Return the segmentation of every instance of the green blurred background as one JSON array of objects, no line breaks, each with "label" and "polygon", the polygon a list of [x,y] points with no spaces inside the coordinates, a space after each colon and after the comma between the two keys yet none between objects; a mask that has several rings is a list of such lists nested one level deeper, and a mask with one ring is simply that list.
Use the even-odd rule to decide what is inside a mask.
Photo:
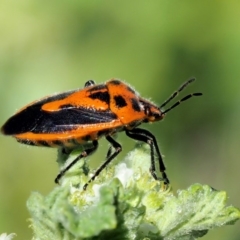
[{"label": "green blurred background", "polygon": [[[181,95],[183,96],[191,92],[202,91],[205,96],[190,100],[168,114],[164,121],[150,125],[143,125],[156,135],[165,158],[168,174],[174,190],[186,188],[193,183],[207,184],[217,189],[227,191],[229,198],[228,203],[239,207],[239,173],[240,163],[239,159],[240,85],[240,1],[176,1],[54,1],[6,0],[0,2],[0,88],[1,110],[0,119],[1,125],[17,110],[32,101],[49,94],[83,87],[86,80],[93,79],[99,83],[114,77],[126,80],[144,96],[153,100],[160,105],[180,84],[194,75],[198,80]],[[38,191],[46,196],[55,185],[53,180],[58,172],[56,161],[56,149],[30,147],[19,144],[13,138],[1,136],[0,199],[0,232],[15,232],[19,236],[15,239],[31,239],[26,201],[32,191]],[[235,225],[212,231],[202,239],[227,239],[236,240],[240,239],[239,222]],[[93,168],[99,165],[107,150],[107,143],[103,140],[97,153],[90,158]],[[118,159],[126,155],[134,146],[134,142],[121,133],[118,138],[125,150]]]}]

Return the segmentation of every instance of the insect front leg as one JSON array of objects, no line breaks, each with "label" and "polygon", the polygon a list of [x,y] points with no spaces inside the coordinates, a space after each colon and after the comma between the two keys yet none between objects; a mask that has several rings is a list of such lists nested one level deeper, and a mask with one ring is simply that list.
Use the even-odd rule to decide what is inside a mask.
[{"label": "insect front leg", "polygon": [[[111,144],[111,146],[108,151],[107,156],[107,158],[105,162],[96,170],[94,174],[89,180],[83,187],[83,188],[85,191],[89,183],[93,181],[110,162],[122,151],[122,149],[121,145],[117,142],[110,136],[108,136],[110,135],[106,136],[106,140]],[[115,150],[112,154],[111,147],[113,147]]]},{"label": "insect front leg", "polygon": [[59,184],[59,181],[66,172],[81,159],[81,158],[86,157],[90,155],[94,152],[95,152],[98,146],[98,142],[96,140],[92,142],[92,147],[83,151],[79,156],[75,159],[66,167],[62,170],[60,172],[55,179],[55,183]]},{"label": "insect front leg", "polygon": [[126,130],[126,135],[133,139],[147,143],[150,147],[151,161],[150,172],[154,179],[158,180],[158,178],[156,174],[155,160],[154,153],[154,149],[155,149],[159,163],[159,169],[162,175],[162,179],[166,185],[167,183],[168,185],[169,181],[165,172],[166,169],[157,143],[155,136],[147,130],[138,128],[135,128],[131,130]]}]

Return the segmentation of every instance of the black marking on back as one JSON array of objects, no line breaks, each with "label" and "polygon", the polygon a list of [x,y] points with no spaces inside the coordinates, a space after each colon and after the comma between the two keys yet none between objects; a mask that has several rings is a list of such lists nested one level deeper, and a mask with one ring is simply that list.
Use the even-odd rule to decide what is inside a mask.
[{"label": "black marking on back", "polygon": [[117,80],[111,80],[110,83],[114,85],[120,85],[121,83],[121,81]]},{"label": "black marking on back", "polygon": [[3,133],[7,135],[15,135],[28,132],[37,133],[60,133],[73,130],[77,128],[81,125],[90,124],[96,124],[101,123],[110,122],[116,119],[118,117],[114,113],[109,110],[105,111],[97,111],[93,109],[78,107],[73,107],[71,104],[69,109],[66,104],[63,109],[55,112],[49,112],[41,110],[42,104],[39,102],[29,106],[25,109],[13,116],[6,122],[2,128]]},{"label": "black marking on back", "polygon": [[73,90],[66,92],[65,92],[58,94],[53,95],[40,100],[31,105],[32,106],[38,104],[43,105],[43,104],[52,102],[57,100],[61,100],[78,91],[80,90],[78,88],[77,90]]},{"label": "black marking on back", "polygon": [[108,105],[110,101],[110,97],[108,92],[106,91],[103,92],[99,91],[97,92],[92,93],[88,96],[92,99],[97,99],[101,101],[106,102]]},{"label": "black marking on back", "polygon": [[128,91],[129,91],[134,94],[136,94],[134,90],[129,86],[127,86]]},{"label": "black marking on back", "polygon": [[91,89],[86,90],[89,92],[93,92],[101,90],[106,89],[106,85],[104,84],[100,84],[98,85],[94,85],[96,86],[89,88]]},{"label": "black marking on back", "polygon": [[[67,97],[78,90],[73,90],[59,94],[57,94],[47,97],[35,102],[31,105],[30,105],[7,120],[7,122],[3,125],[1,129],[4,134],[9,135],[13,135],[22,133],[29,132],[35,127],[35,125],[39,124],[43,116],[43,115],[47,115],[42,112],[41,107],[43,105],[46,103],[49,103],[57,100],[61,100]],[[35,143],[30,143],[27,145],[35,145]]]},{"label": "black marking on back", "polygon": [[127,104],[125,100],[121,95],[116,95],[118,96],[114,96],[114,100],[117,107],[120,108],[127,106]]},{"label": "black marking on back", "polygon": [[139,101],[135,98],[131,98],[132,107],[135,111],[140,112],[141,110],[139,103]]}]

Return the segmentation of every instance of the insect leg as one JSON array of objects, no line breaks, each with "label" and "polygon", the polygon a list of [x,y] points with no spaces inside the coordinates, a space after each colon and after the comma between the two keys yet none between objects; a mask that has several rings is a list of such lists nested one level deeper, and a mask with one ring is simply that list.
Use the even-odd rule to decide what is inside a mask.
[{"label": "insect leg", "polygon": [[106,157],[106,159],[108,159],[112,153],[112,149],[113,151],[112,146],[113,145],[111,145],[108,150]]},{"label": "insect leg", "polygon": [[85,191],[89,183],[93,181],[101,172],[118,154],[122,151],[122,149],[121,145],[117,142],[110,136],[109,135],[105,137],[109,142],[111,145],[115,150],[112,154],[111,151],[111,146],[109,150],[108,149],[107,157],[106,161],[96,170],[94,174],[89,180],[83,187],[83,188]]},{"label": "insect leg", "polygon": [[55,183],[59,184],[59,181],[64,174],[74,165],[82,158],[88,156],[94,152],[97,148],[98,147],[98,143],[96,140],[92,142],[92,148],[87,149],[85,150],[75,159],[66,167],[62,170],[60,172],[55,179]]},{"label": "insect leg", "polygon": [[87,87],[95,85],[95,81],[93,80],[89,80],[85,83],[84,87]]},{"label": "insect leg", "polygon": [[156,174],[155,160],[154,153],[154,149],[155,149],[159,163],[159,169],[162,175],[162,179],[166,185],[167,183],[168,185],[169,181],[165,172],[166,168],[165,168],[161,154],[155,137],[153,134],[148,131],[144,129],[136,128],[135,128],[131,130],[126,130],[126,135],[133,139],[147,143],[150,147],[151,161],[150,172],[154,179],[158,180],[158,178]]}]

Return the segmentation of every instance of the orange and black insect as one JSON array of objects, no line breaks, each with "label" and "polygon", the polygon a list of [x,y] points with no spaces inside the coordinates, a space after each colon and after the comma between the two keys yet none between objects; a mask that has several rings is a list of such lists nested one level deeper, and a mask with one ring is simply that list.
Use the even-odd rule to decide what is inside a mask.
[{"label": "orange and black insect", "polygon": [[194,96],[199,96],[203,93],[196,93],[190,94],[178,101],[165,111],[161,109],[179,94],[194,78],[186,82],[176,91],[160,106],[158,106],[140,96],[135,90],[125,83],[119,80],[113,79],[105,83],[96,85],[93,80],[87,81],[83,89],[74,90],[50,96],[34,102],[24,107],[9,119],[6,122],[1,129],[3,134],[15,137],[18,142],[30,145],[38,146],[59,147],[67,150],[90,142],[91,147],[86,149],[64,169],[57,175],[55,182],[58,183],[60,179],[68,169],[69,170],[78,160],[91,154],[98,148],[98,140],[104,136],[111,146],[110,147],[105,161],[96,171],[92,177],[84,187],[86,190],[88,183],[94,180],[100,173],[122,150],[121,146],[113,137],[114,133],[124,131],[127,136],[135,140],[147,143],[150,147],[150,159],[151,161],[150,172],[154,179],[158,179],[156,174],[155,159],[155,154],[158,162],[163,181],[167,184],[169,183],[166,173],[164,164],[155,136],[147,130],[137,127],[143,123],[154,122],[163,119],[166,113],[177,106],[182,102]]}]

